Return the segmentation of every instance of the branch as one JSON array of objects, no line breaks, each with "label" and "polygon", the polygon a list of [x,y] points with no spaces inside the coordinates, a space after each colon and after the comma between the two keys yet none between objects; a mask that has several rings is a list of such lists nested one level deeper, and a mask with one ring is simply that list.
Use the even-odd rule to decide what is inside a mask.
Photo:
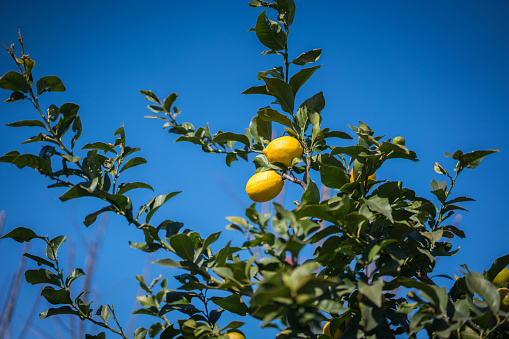
[{"label": "branch", "polygon": [[293,177],[286,173],[282,173],[282,177],[285,179],[298,184],[305,190],[307,189],[307,184],[303,181],[295,177]]}]

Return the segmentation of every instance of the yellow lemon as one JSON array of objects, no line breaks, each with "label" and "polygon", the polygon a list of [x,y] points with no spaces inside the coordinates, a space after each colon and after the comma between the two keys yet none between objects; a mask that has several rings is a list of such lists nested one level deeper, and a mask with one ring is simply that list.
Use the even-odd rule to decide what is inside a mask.
[{"label": "yellow lemon", "polygon": [[[350,173],[350,183],[356,182],[355,181],[355,179],[353,177],[353,167]],[[367,178],[369,179],[377,181],[376,180],[376,173],[374,173]]]},{"label": "yellow lemon", "polygon": [[248,195],[253,201],[258,202],[263,202],[268,201],[274,198],[279,194],[283,187],[284,183],[282,178],[280,174],[273,170],[266,171],[260,172],[252,176],[248,181],[246,185],[246,191]]},{"label": "yellow lemon", "polygon": [[398,136],[394,138],[392,142],[394,144],[400,145],[404,146],[405,144],[405,139],[403,137],[399,136]]},{"label": "yellow lemon", "polygon": [[508,312],[509,312],[509,289],[507,288],[499,288],[498,291],[500,295],[501,299],[501,302],[500,307],[503,311]]},{"label": "yellow lemon", "polygon": [[505,267],[502,271],[500,271],[494,279],[493,282],[495,285],[500,286],[505,282],[509,280],[509,268]]},{"label": "yellow lemon", "polygon": [[302,157],[303,152],[303,148],[300,142],[296,138],[289,136],[285,136],[272,140],[263,151],[267,158],[271,162],[276,162],[283,163],[285,166],[290,167],[293,159]]},{"label": "yellow lemon", "polygon": [[230,339],[246,339],[242,332],[238,331],[230,331],[232,332],[228,332],[227,334],[229,338]]},{"label": "yellow lemon", "polygon": [[[328,337],[332,339],[336,339],[340,337],[342,334],[344,332],[339,329],[335,332],[334,336],[334,338],[330,332],[330,321],[326,323],[323,329],[323,334],[327,335]],[[350,318],[347,318],[344,323],[344,327],[346,328],[347,327],[350,320]]]}]

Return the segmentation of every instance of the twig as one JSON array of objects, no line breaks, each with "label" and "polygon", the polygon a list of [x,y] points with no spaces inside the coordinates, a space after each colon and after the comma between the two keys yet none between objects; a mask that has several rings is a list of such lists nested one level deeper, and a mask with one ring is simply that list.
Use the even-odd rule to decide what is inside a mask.
[{"label": "twig", "polygon": [[305,190],[307,189],[307,184],[303,181],[295,177],[293,177],[286,173],[282,173],[282,177],[285,179],[298,184]]}]

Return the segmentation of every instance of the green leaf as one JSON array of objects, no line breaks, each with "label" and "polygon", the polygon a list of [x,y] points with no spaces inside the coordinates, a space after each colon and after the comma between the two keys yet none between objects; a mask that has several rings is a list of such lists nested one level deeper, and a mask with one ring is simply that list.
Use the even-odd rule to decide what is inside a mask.
[{"label": "green leaf", "polygon": [[388,199],[387,198],[383,198],[376,196],[374,196],[367,200],[366,199],[366,203],[369,208],[373,211],[378,212],[382,214],[388,218],[393,224],[394,222],[392,215],[392,210]]},{"label": "green leaf", "polygon": [[435,172],[439,174],[450,176],[448,172],[437,162],[435,162],[434,167]]},{"label": "green leaf", "polygon": [[307,188],[303,194],[301,198],[301,201],[306,202],[313,204],[319,204],[320,202],[320,194],[319,190],[317,186],[313,180],[309,179],[308,185]]},{"label": "green leaf", "polygon": [[486,156],[500,151],[498,150],[480,150],[471,152],[461,155],[461,156],[459,160],[460,164],[462,167],[466,167],[470,169],[472,169],[478,166],[484,158]]},{"label": "green leaf", "polygon": [[321,113],[325,106],[325,100],[323,94],[323,92],[319,92],[312,97],[304,101],[300,106],[301,107],[305,106],[309,108],[318,113]]},{"label": "green leaf", "polygon": [[134,333],[134,339],[143,339],[145,338],[147,333],[147,329],[140,327],[141,328],[137,328]]},{"label": "green leaf", "polygon": [[339,168],[335,166],[330,166],[326,164],[321,164],[319,169],[320,171],[320,176],[322,184],[330,188],[339,189],[345,184],[349,182],[349,179],[345,172]]},{"label": "green leaf", "polygon": [[498,274],[499,273],[506,267],[509,266],[509,254],[501,257],[495,260],[490,268],[487,272],[487,277],[489,281],[493,281]]},{"label": "green leaf", "polygon": [[120,173],[132,167],[147,163],[147,160],[141,157],[136,157],[132,158],[128,161],[125,164],[119,172]]},{"label": "green leaf", "polygon": [[47,283],[55,285],[59,287],[61,287],[60,281],[59,280],[57,276],[53,274],[48,270],[46,269],[41,268],[37,270],[27,270],[25,273],[25,280],[29,283],[33,285],[43,283]]},{"label": "green leaf", "polygon": [[0,239],[9,238],[10,238],[20,243],[27,242],[35,238],[39,238],[43,239],[44,238],[37,235],[30,229],[22,227],[18,227],[4,235],[4,236],[0,237]]},{"label": "green leaf", "polygon": [[73,122],[72,126],[72,130],[75,134],[71,141],[71,149],[73,149],[76,142],[79,138],[81,135],[82,131],[82,127],[81,120],[80,116],[77,116]]},{"label": "green leaf", "polygon": [[177,99],[178,95],[176,93],[172,93],[165,99],[164,103],[164,107],[167,112],[171,112],[171,108],[176,99]]},{"label": "green leaf", "polygon": [[217,305],[230,312],[243,316],[247,315],[248,308],[246,304],[245,304],[240,296],[236,294],[231,295],[223,298],[219,297],[212,297],[209,299]]},{"label": "green leaf", "polygon": [[213,138],[213,142],[221,144],[225,143],[229,141],[237,141],[247,146],[248,147],[250,146],[250,142],[246,135],[242,134],[238,134],[230,132],[227,132],[223,133],[219,133]]},{"label": "green leaf", "polygon": [[194,260],[194,245],[192,241],[187,234],[178,234],[171,237],[169,241],[171,246],[175,249],[176,254],[181,258],[185,260],[192,261]]},{"label": "green leaf", "polygon": [[72,284],[72,282],[81,276],[85,275],[85,273],[82,269],[78,268],[75,268],[68,277],[67,276],[65,283],[67,288],[68,287]]},{"label": "green leaf", "polygon": [[62,306],[64,307],[56,308],[51,308],[45,311],[40,313],[39,316],[40,319],[44,319],[50,316],[56,315],[67,314],[76,315],[80,314],[69,306]]},{"label": "green leaf", "polygon": [[329,138],[334,137],[348,140],[352,140],[353,139],[351,136],[344,132],[338,131],[330,131],[325,132],[326,129],[324,129],[324,138]]},{"label": "green leaf", "polygon": [[11,123],[6,124],[7,126],[12,127],[45,127],[44,123],[38,120],[21,120],[23,121],[19,121]]},{"label": "green leaf", "polygon": [[321,67],[321,65],[317,65],[319,66],[314,66],[309,68],[305,68],[301,70],[292,76],[289,81],[289,85],[290,85],[293,92],[293,96],[295,97],[298,91],[303,84],[313,75],[315,71]]},{"label": "green leaf", "polygon": [[47,286],[42,290],[41,295],[42,296],[50,303],[54,305],[59,304],[72,304],[72,300],[71,300],[69,291],[63,288],[58,290],[53,289],[51,286]]},{"label": "green leaf", "polygon": [[49,241],[49,243],[46,247],[46,255],[50,260],[55,261],[56,261],[57,257],[57,253],[59,248],[62,243],[66,241],[67,236],[58,236]]},{"label": "green leaf", "polygon": [[291,86],[287,83],[281,80],[276,78],[272,78],[264,77],[263,79],[266,84],[269,91],[278,101],[284,111],[290,113],[293,117],[294,103],[294,94]]},{"label": "green leaf", "polygon": [[180,193],[182,192],[180,191],[177,191],[162,195],[155,197],[154,197],[152,202],[151,202],[149,206],[150,210],[147,214],[146,219],[146,223],[150,223],[149,222],[154,213],[164,204],[170,199]]},{"label": "green leaf", "polygon": [[430,301],[432,305],[436,307],[441,313],[445,312],[449,300],[446,288],[444,287],[440,288],[437,286],[429,285],[425,283],[416,281],[412,279],[404,278],[398,278],[398,281],[404,286],[408,288],[415,288],[421,291],[420,295]]},{"label": "green leaf", "polygon": [[277,111],[269,107],[265,107],[265,108],[260,109],[257,113],[260,118],[265,121],[271,121],[279,123],[290,128],[291,129],[293,129],[292,123],[290,119]]},{"label": "green leaf", "polygon": [[17,72],[13,71],[9,71],[0,78],[0,88],[7,90],[17,91],[25,93],[29,92],[31,88],[23,75]]},{"label": "green leaf", "polygon": [[471,292],[476,294],[483,298],[483,300],[487,303],[489,307],[495,314],[499,312],[500,306],[500,296],[497,290],[497,287],[489,281],[485,279],[481,276],[475,276],[467,275],[465,280],[468,288]]},{"label": "green leaf", "polygon": [[283,50],[286,38],[279,25],[271,24],[271,21],[267,18],[265,9],[260,14],[257,19],[255,30],[257,36],[259,40],[263,45],[272,50]]},{"label": "green leaf", "polygon": [[45,91],[52,92],[64,92],[66,89],[61,80],[56,76],[44,76],[38,80],[37,83],[37,95],[39,95]]},{"label": "green leaf", "polygon": [[384,282],[381,280],[377,280],[371,285],[369,285],[361,281],[358,282],[358,288],[360,293],[365,296],[371,301],[378,307],[382,307],[382,291],[384,286]]},{"label": "green leaf", "polygon": [[259,116],[255,116],[251,121],[249,128],[251,134],[255,143],[267,144],[271,141],[272,129],[272,124],[270,121],[266,121],[262,120]]},{"label": "green leaf", "polygon": [[231,167],[231,165],[233,162],[238,160],[237,156],[233,153],[228,153],[226,156],[226,163],[228,167]]},{"label": "green leaf", "polygon": [[4,101],[5,103],[19,101],[17,100],[22,100],[27,98],[24,94],[18,91],[13,91],[15,92],[12,92],[9,98]]},{"label": "green leaf", "polygon": [[15,165],[19,168],[30,167],[35,169],[41,173],[48,175],[52,173],[51,163],[45,159],[41,157],[31,154],[22,154],[15,158],[12,162],[13,165]]},{"label": "green leaf", "polygon": [[26,253],[23,254],[23,255],[35,261],[36,261],[39,266],[44,265],[54,268],[54,264],[47,260],[43,258]]},{"label": "green leaf", "polygon": [[96,335],[86,334],[85,335],[85,339],[106,339],[106,335],[105,332],[100,332],[100,333]]},{"label": "green leaf", "polygon": [[148,90],[140,90],[139,92],[144,95],[146,96],[145,99],[153,102],[158,103],[162,105],[162,104],[158,97],[152,92]]},{"label": "green leaf", "polygon": [[117,154],[118,154],[114,148],[114,146],[110,144],[107,144],[103,142],[96,142],[92,144],[87,144],[80,149],[84,150],[86,149],[101,150],[105,152],[105,153],[110,152]]},{"label": "green leaf", "polygon": [[132,183],[123,183],[119,185],[116,193],[119,194],[123,194],[133,189],[142,188],[150,189],[150,190],[154,191],[154,189],[149,185],[145,183],[141,182],[134,182]]},{"label": "green leaf", "polygon": [[296,58],[290,63],[301,66],[305,65],[309,63],[316,62],[320,57],[322,50],[320,49],[313,49],[313,50],[303,53]]},{"label": "green leaf", "polygon": [[59,138],[63,136],[67,131],[70,127],[77,115],[80,106],[76,104],[72,103],[64,103],[59,109],[59,111],[62,115],[60,119],[57,124],[53,128],[53,129]]},{"label": "green leaf", "polygon": [[249,95],[251,94],[255,94],[270,95],[266,86],[264,85],[260,86],[253,86],[249,88],[242,92],[240,93],[243,94]]}]

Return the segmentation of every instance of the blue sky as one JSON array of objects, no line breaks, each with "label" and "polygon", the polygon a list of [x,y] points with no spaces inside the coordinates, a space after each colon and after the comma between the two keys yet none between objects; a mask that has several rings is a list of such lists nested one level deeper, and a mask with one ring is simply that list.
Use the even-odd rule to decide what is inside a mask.
[{"label": "blue sky", "polygon": [[[64,1],[45,3],[29,0],[21,6],[12,1],[4,4],[0,24],[0,42],[9,45],[17,40],[17,27],[21,28],[27,52],[36,62],[34,76],[58,75],[67,88],[67,92],[46,94],[40,102],[46,106],[71,102],[79,104],[84,131],[78,146],[95,141],[113,141],[114,130],[124,123],[129,146],[138,146],[149,163],[126,172],[124,181],[144,181],[152,185],[158,194],[179,190],[183,191],[156,214],[154,222],[170,219],[184,222],[186,227],[207,234],[224,231],[218,246],[230,239],[241,241],[234,232],[224,230],[225,216],[241,215],[250,202],[244,191],[245,183],[254,172],[254,163],[237,162],[229,169],[221,156],[208,155],[192,144],[174,143],[175,138],[164,131],[158,121],[144,118],[149,112],[139,89],[150,89],[163,98],[171,92],[180,94],[176,104],[182,111],[178,119],[202,126],[209,122],[212,130],[242,132],[258,109],[270,103],[266,97],[240,95],[243,90],[257,84],[256,73],[281,64],[277,56],[259,56],[263,50],[254,33],[245,34],[255,23],[259,10],[250,8],[245,1],[200,2],[132,1],[90,2],[86,4]],[[298,103],[321,90],[327,102],[321,125],[346,132],[360,120],[372,127],[377,135],[404,136],[408,147],[416,152],[420,161],[416,163],[396,160],[386,164],[377,173],[378,179],[399,180],[422,196],[432,199],[428,182],[443,179],[432,170],[435,160],[452,171],[453,161],[443,156],[444,152],[497,148],[502,152],[490,156],[476,169],[462,173],[454,195],[467,195],[478,201],[462,205],[471,211],[461,214],[461,226],[468,238],[454,243],[462,248],[456,257],[439,259],[436,274],[458,274],[459,265],[465,263],[476,272],[487,269],[496,258],[507,253],[506,199],[507,137],[509,98],[509,3],[502,1],[365,1],[297,1],[297,12],[289,40],[291,57],[314,48],[322,48],[321,68],[298,93]],[[84,268],[87,244],[98,236],[99,222],[86,229],[81,223],[85,216],[101,207],[100,203],[86,199],[64,203],[56,199],[64,191],[45,188],[50,182],[33,171],[0,164],[0,209],[7,212],[3,233],[18,226],[31,227],[42,234],[56,235],[69,234],[69,241],[62,251],[75,248],[75,266]],[[134,276],[143,272],[145,263],[162,255],[146,258],[145,254],[129,247],[128,241],[141,241],[141,235],[119,217],[110,214],[105,220],[106,231],[92,285],[96,306],[107,302],[115,305],[121,322],[127,323],[137,289]],[[35,118],[37,113],[26,103],[0,104],[0,154],[16,149],[25,152],[38,152],[39,145],[18,145],[33,134],[33,130],[8,127],[2,123]],[[0,301],[4,299],[11,278],[17,268],[23,245],[3,239],[0,244],[4,274],[0,282]],[[24,283],[17,306],[12,337],[17,338],[26,313],[39,289]],[[0,75],[15,67],[7,52],[0,53]],[[33,317],[33,324],[53,334],[54,322]],[[175,288],[173,271],[153,267],[146,275],[164,274]],[[288,187],[284,200],[288,203],[300,197],[299,187]],[[135,206],[145,203],[155,193],[139,191],[135,196]],[[248,336],[261,333],[256,321],[249,321]],[[33,243],[30,253],[42,253],[43,247]],[[35,314],[49,307],[42,299]],[[141,317],[138,326],[147,325]],[[349,145],[345,140],[336,145]]]}]

